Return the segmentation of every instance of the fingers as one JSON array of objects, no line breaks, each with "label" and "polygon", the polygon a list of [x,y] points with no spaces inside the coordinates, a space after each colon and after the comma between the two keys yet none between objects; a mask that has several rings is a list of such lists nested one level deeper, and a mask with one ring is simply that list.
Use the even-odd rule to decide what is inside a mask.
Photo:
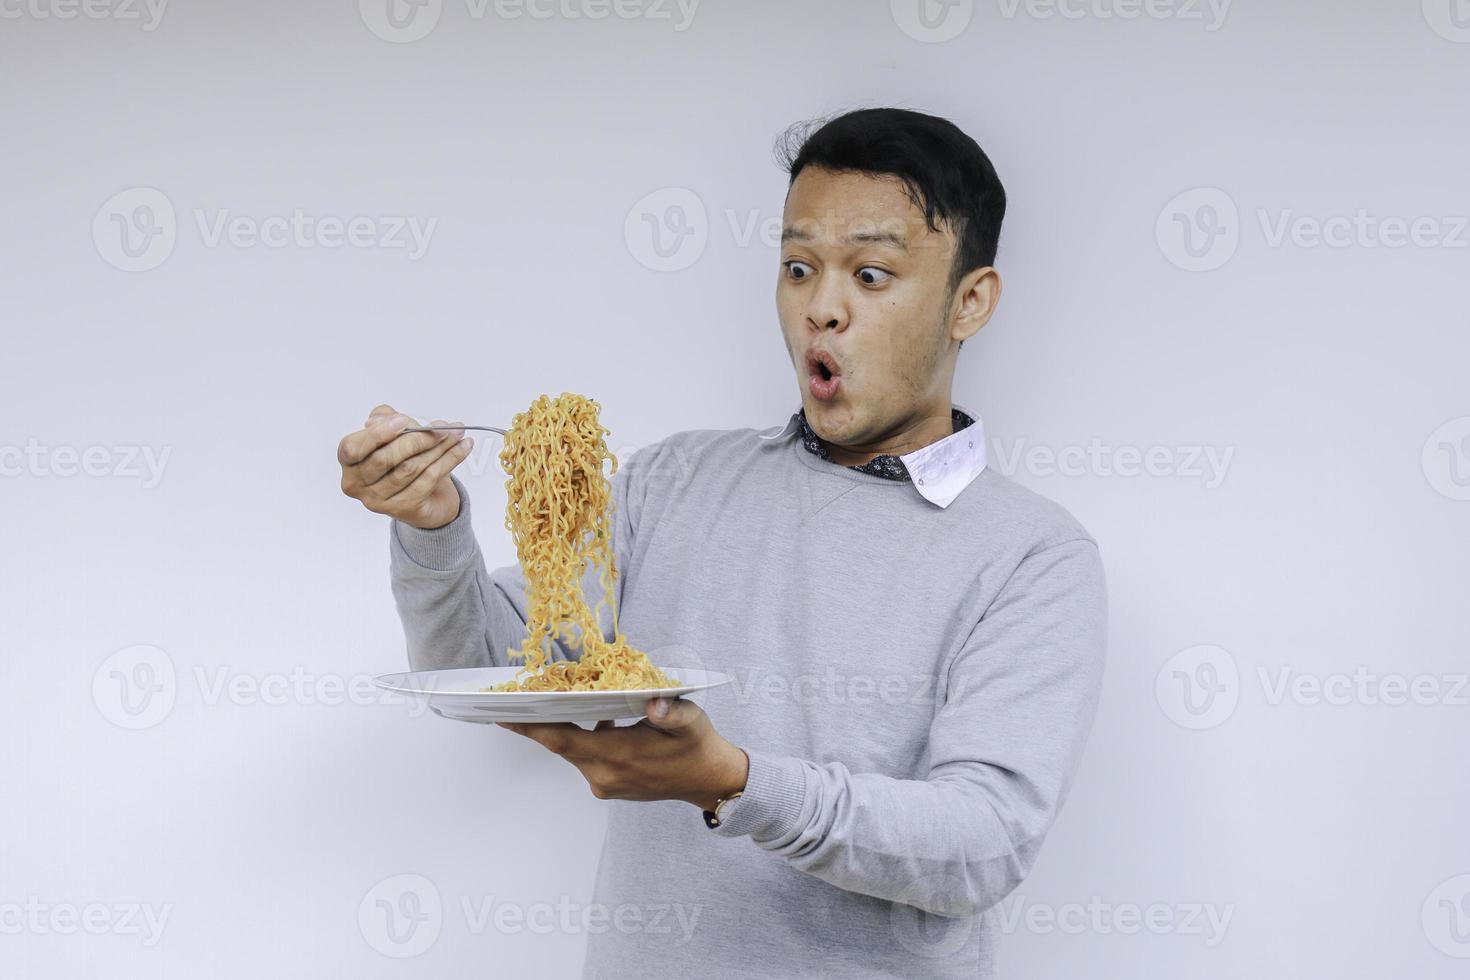
[{"label": "fingers", "polygon": [[701,708],[693,702],[679,698],[653,698],[648,701],[646,711],[646,721],[653,727],[666,731],[685,729],[698,724],[705,717]]},{"label": "fingers", "polygon": [[386,498],[391,501],[404,497],[407,501],[427,498],[435,486],[469,455],[475,442],[472,438],[466,437],[455,442],[419,455],[400,465],[383,483],[391,485],[404,479],[404,474],[409,474],[426,459],[432,460],[418,472],[404,488]]},{"label": "fingers", "polygon": [[435,432],[401,434],[385,444],[356,466],[357,478],[361,485],[371,487],[387,479],[386,486],[376,487],[379,497],[391,496],[410,484],[426,468],[454,445],[453,434]]},{"label": "fingers", "polygon": [[505,723],[501,722],[500,726],[537,742],[552,752],[565,757],[572,753],[578,744],[578,736],[589,734],[572,723]]},{"label": "fingers", "polygon": [[344,437],[338,446],[338,462],[345,467],[359,465],[381,447],[395,439],[400,431],[409,425],[412,420],[400,414],[387,415],[375,414],[363,428]]}]

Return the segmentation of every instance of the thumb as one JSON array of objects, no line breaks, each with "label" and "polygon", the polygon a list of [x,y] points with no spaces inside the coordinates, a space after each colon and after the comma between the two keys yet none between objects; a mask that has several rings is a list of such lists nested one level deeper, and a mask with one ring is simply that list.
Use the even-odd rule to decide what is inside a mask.
[{"label": "thumb", "polygon": [[674,731],[688,728],[696,722],[702,712],[693,702],[677,698],[652,698],[647,705],[646,720],[651,726],[667,731]]}]

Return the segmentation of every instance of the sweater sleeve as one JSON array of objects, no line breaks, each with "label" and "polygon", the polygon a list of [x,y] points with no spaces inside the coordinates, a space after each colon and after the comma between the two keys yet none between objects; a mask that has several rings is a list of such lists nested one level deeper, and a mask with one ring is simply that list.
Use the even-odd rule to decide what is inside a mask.
[{"label": "sweater sleeve", "polygon": [[940,916],[976,915],[1000,901],[1029,874],[1044,838],[1065,799],[1096,711],[1106,645],[1106,587],[1097,546],[1085,537],[1034,549],[1023,559],[950,663],[943,698],[937,702],[929,734],[930,766],[923,779],[899,779],[873,773],[854,773],[839,761],[812,761],[746,749],[751,761],[745,794],[731,804],[715,834],[745,836],[796,868],[846,890],[909,905]]},{"label": "sweater sleeve", "polygon": [[[464,667],[509,666],[508,651],[518,649],[525,637],[528,611],[526,580],[518,562],[488,571],[472,526],[470,498],[462,482],[452,477],[462,503],[456,520],[441,528],[426,531],[395,520],[390,526],[390,574],[392,590],[404,631],[409,661],[415,671]],[[620,573],[614,587],[616,598],[621,599],[622,570],[626,568],[632,541],[632,527],[627,510],[628,466],[623,466],[612,478],[614,562]],[[598,572],[590,564],[581,584],[589,606],[595,609],[603,592]],[[575,659],[580,653],[555,639],[550,653],[553,660]],[[604,609],[600,622],[605,637],[612,637],[611,611]]]}]

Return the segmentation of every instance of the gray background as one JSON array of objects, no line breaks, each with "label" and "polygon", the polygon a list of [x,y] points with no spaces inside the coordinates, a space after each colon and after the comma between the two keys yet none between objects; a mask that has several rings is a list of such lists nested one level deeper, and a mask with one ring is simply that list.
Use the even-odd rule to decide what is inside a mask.
[{"label": "gray background", "polygon": [[[425,414],[501,423],[543,391],[595,396],[620,455],[678,429],[779,425],[799,399],[772,307],[778,253],[759,231],[779,219],[784,187],[769,145],[790,121],[863,105],[902,104],[951,118],[987,148],[1011,196],[999,262],[1006,289],[998,316],[960,355],[955,400],[985,415],[993,465],[1069,507],[1101,541],[1112,594],[1111,656],[1104,700],[1081,776],[1032,877],[999,908],[1009,923],[1000,961],[1004,977],[1462,977],[1470,951],[1465,592],[1470,501],[1466,192],[1470,4],[1309,2],[1128,7],[1128,0],[932,5],[923,21],[910,3],[701,3],[687,19],[674,5],[487,7],[445,0],[389,24],[384,1],[227,5],[175,0],[156,21],[143,6],[0,5],[5,228],[0,243],[4,655],[0,691],[0,972],[8,976],[575,976],[586,939],[576,917],[533,929],[538,907],[586,907],[603,815],[575,771],[510,733],[445,722],[360,693],[365,677],[403,668],[402,640],[387,586],[385,524],[338,493],[334,444],[380,400]],[[365,218],[364,244],[325,248],[320,234],[275,247],[206,233],[224,213],[248,231],[299,210],[314,220]],[[492,443],[463,468],[488,560],[510,562]],[[426,252],[390,246],[397,217],[435,223]],[[422,914],[412,942],[388,931],[379,903]],[[169,915],[160,936],[140,932],[130,902]],[[511,908],[486,924],[464,909]],[[1312,221],[1346,233],[1314,243]]]}]

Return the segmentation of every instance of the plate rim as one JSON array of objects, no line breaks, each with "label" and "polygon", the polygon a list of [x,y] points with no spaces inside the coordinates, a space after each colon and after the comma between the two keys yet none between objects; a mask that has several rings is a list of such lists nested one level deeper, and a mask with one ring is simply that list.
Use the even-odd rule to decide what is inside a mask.
[{"label": "plate rim", "polygon": [[444,668],[437,670],[392,672],[374,677],[374,684],[382,689],[405,695],[426,697],[519,699],[528,697],[541,698],[552,697],[558,699],[578,697],[626,697],[636,695],[660,696],[680,696],[705,690],[728,683],[733,679],[727,673],[699,668],[666,668],[670,670],[699,670],[718,679],[703,684],[681,684],[673,688],[555,691],[447,691],[407,688],[387,683],[384,679],[417,674],[430,674],[460,670],[511,669],[492,667]]}]

